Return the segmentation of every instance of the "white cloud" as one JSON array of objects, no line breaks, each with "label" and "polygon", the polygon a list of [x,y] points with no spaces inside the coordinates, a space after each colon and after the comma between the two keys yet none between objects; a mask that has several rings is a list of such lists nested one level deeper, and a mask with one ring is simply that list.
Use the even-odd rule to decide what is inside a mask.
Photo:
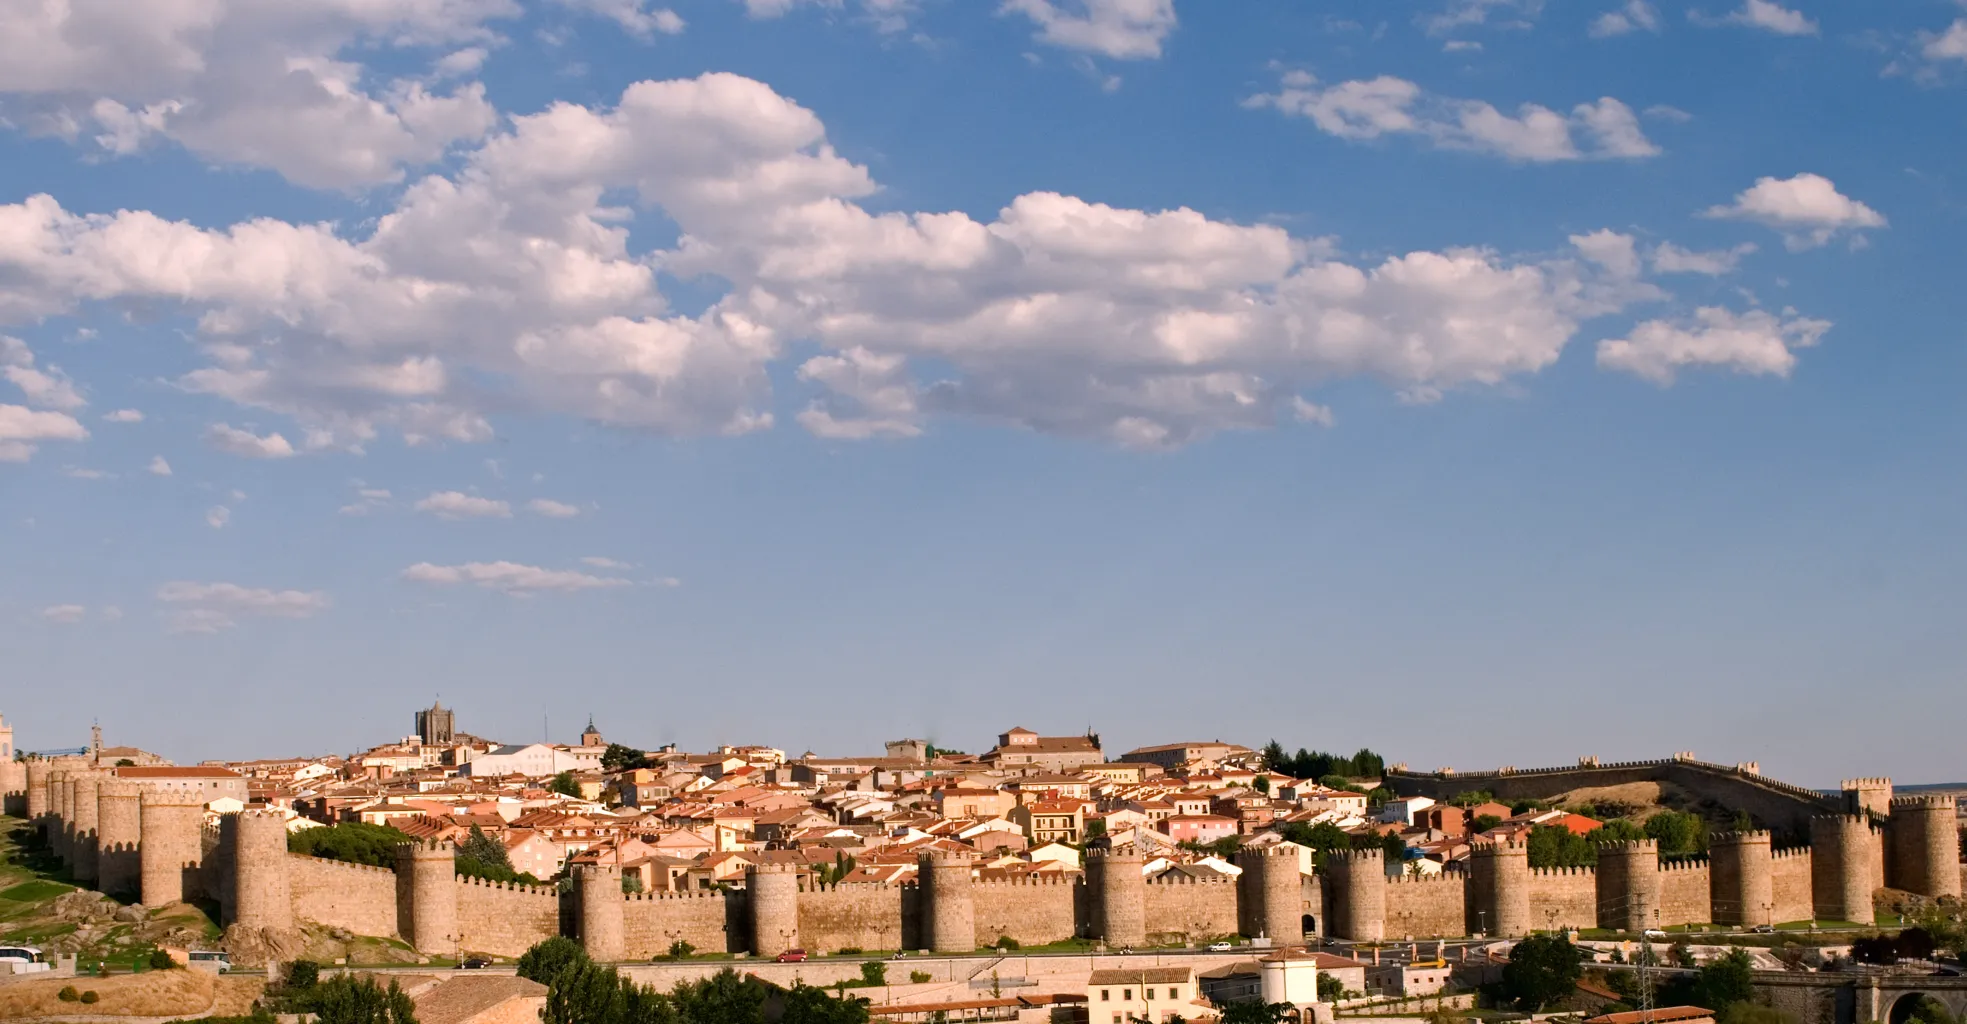
[{"label": "white cloud", "polygon": [[1443,52],[1453,53],[1458,52],[1480,52],[1484,47],[1479,41],[1465,40],[1449,40],[1442,45]]},{"label": "white cloud", "polygon": [[296,454],[295,448],[279,432],[263,436],[222,423],[210,425],[204,435],[207,443],[219,451],[238,456],[250,458],[271,459],[287,458]]},{"label": "white cloud", "polygon": [[30,458],[37,449],[39,442],[51,440],[83,440],[89,436],[88,431],[73,417],[61,412],[30,409],[24,406],[0,404],[0,462],[23,462]]},{"label": "white cloud", "polygon": [[1712,276],[1721,276],[1732,273],[1737,269],[1742,258],[1757,251],[1758,247],[1752,243],[1745,243],[1726,250],[1694,251],[1681,248],[1671,243],[1663,242],[1656,246],[1651,254],[1650,261],[1655,273],[1688,273]]},{"label": "white cloud", "polygon": [[358,484],[356,500],[340,508],[339,513],[343,515],[365,515],[375,509],[387,506],[393,495],[386,489],[362,487]]},{"label": "white cloud", "polygon": [[1930,60],[1958,60],[1967,61],[1967,18],[1961,18],[1953,21],[1943,33],[1935,34],[1928,33],[1922,36],[1921,54]]},{"label": "white cloud", "polygon": [[1273,107],[1287,115],[1307,118],[1323,131],[1349,140],[1368,140],[1388,135],[1409,134],[1426,137],[1439,147],[1481,152],[1523,162],[1641,158],[1657,155],[1661,150],[1646,138],[1630,108],[1612,96],[1576,106],[1568,116],[1537,104],[1523,104],[1514,117],[1485,102],[1432,96],[1412,82],[1392,76],[1348,81],[1321,88],[1309,74],[1293,72],[1283,75],[1278,92],[1251,96],[1243,102],[1247,108]]},{"label": "white cloud", "polygon": [[134,409],[119,409],[106,414],[102,417],[106,422],[119,423],[136,423],[143,422],[145,416],[141,411]]},{"label": "white cloud", "polygon": [[1657,9],[1645,0],[1630,0],[1616,10],[1603,13],[1589,25],[1588,34],[1594,38],[1605,38],[1623,35],[1636,31],[1660,32],[1661,24]]},{"label": "white cloud", "polygon": [[[915,12],[918,0],[858,0],[858,8],[862,16],[878,30],[884,33],[897,33],[907,28],[909,16]],[[748,16],[754,19],[771,19],[783,16],[796,7],[802,6],[838,9],[845,7],[845,0],[736,0],[745,7]]]},{"label": "white cloud", "polygon": [[483,498],[456,491],[434,492],[413,505],[416,511],[429,512],[446,519],[473,518],[509,518],[511,514],[510,505],[504,501]]},{"label": "white cloud", "polygon": [[1543,0],[1447,0],[1440,10],[1419,16],[1418,22],[1429,35],[1440,36],[1463,28],[1490,25],[1492,15],[1500,13],[1505,17],[1497,24],[1505,28],[1529,28],[1541,11]]},{"label": "white cloud", "polygon": [[331,603],[325,593],[312,591],[258,589],[225,582],[206,583],[178,581],[164,584],[156,593],[157,599],[171,608],[171,620],[173,631],[211,633],[236,626],[238,618],[248,616],[296,619],[308,618],[328,608]]},{"label": "white cloud", "polygon": [[632,564],[601,556],[587,556],[580,559],[582,563],[593,567],[619,571],[633,568]]},{"label": "white cloud", "polygon": [[70,466],[64,470],[64,475],[74,479],[88,480],[95,481],[115,478],[115,474],[90,468]]},{"label": "white cloud", "polygon": [[652,6],[650,0],[558,0],[562,5],[581,10],[612,20],[630,33],[642,38],[649,38],[656,33],[675,35],[682,33],[686,27],[685,20],[670,9]]},{"label": "white cloud", "polygon": [[489,57],[489,51],[483,46],[473,46],[460,49],[445,55],[433,63],[433,71],[437,78],[450,78],[467,77],[477,74]]},{"label": "white cloud", "polygon": [[1701,307],[1690,325],[1652,319],[1636,325],[1626,338],[1600,341],[1596,353],[1599,367],[1626,371],[1663,386],[1672,383],[1679,368],[1709,366],[1730,368],[1742,374],[1788,377],[1796,362],[1795,350],[1815,345],[1832,326],[1829,322],[1802,318],[1787,309],[1781,317],[1756,309],[1738,315],[1721,307]]},{"label": "white cloud", "polygon": [[41,610],[41,617],[48,622],[66,625],[80,623],[86,616],[87,610],[85,606],[73,604],[63,604],[46,607]]},{"label": "white cloud", "polygon": [[539,498],[528,501],[527,508],[533,513],[550,518],[571,518],[579,515],[581,510],[577,506],[548,499]]},{"label": "white cloud", "polygon": [[99,614],[103,620],[111,622],[120,621],[123,616],[123,611],[119,606],[110,605],[101,608]]},{"label": "white cloud", "polygon": [[168,477],[173,475],[172,467],[163,456],[159,455],[153,457],[147,466],[147,472],[157,476]]},{"label": "white cloud", "polygon": [[1004,0],[1000,11],[1025,15],[1038,25],[1037,39],[1046,44],[1116,59],[1160,58],[1164,41],[1178,25],[1173,0]]},{"label": "white cloud", "polygon": [[71,412],[88,404],[70,380],[58,367],[38,368],[33,354],[25,342],[13,337],[0,336],[0,376],[20,390],[29,405]]},{"label": "white cloud", "polygon": [[908,437],[922,433],[915,386],[906,374],[905,361],[899,354],[882,355],[857,346],[836,355],[815,356],[804,363],[797,372],[800,379],[823,384],[828,392],[797,415],[798,422],[816,436],[846,439],[865,439],[879,436]]},{"label": "white cloud", "polygon": [[629,580],[609,577],[602,577],[571,570],[555,570],[505,561],[485,563],[478,562],[447,566],[419,562],[403,571],[404,580],[437,585],[453,585],[468,584],[518,595],[546,592],[569,592],[631,585]]},{"label": "white cloud", "polygon": [[434,162],[455,142],[481,137],[497,119],[477,82],[438,95],[411,78],[374,81],[362,66],[339,59],[344,50],[430,47],[490,38],[488,23],[521,13],[515,0],[422,0],[399,3],[335,0],[267,4],[260,0],[75,0],[60,3],[16,3],[0,16],[0,94],[11,94],[18,122],[43,132],[88,141],[111,154],[131,153],[159,137],[172,139],[211,162],[269,167],[305,186],[341,188],[396,180],[403,166]]},{"label": "white cloud", "polygon": [[1769,0],[1743,0],[1742,6],[1720,17],[1710,16],[1697,9],[1690,9],[1687,17],[1696,24],[1711,27],[1732,25],[1743,26],[1784,36],[1816,35],[1819,31],[1818,24],[1800,12]]},{"label": "white cloud", "polygon": [[1799,250],[1822,246],[1842,232],[1856,233],[1889,226],[1885,217],[1863,203],[1840,193],[1830,179],[1811,173],[1800,173],[1789,179],[1760,178],[1729,205],[1711,207],[1702,214],[1709,218],[1745,220],[1759,223],[1783,233],[1788,249]]},{"label": "white cloud", "polygon": [[231,514],[230,510],[224,506],[211,506],[205,513],[205,521],[210,528],[217,529],[222,528],[228,524]]}]

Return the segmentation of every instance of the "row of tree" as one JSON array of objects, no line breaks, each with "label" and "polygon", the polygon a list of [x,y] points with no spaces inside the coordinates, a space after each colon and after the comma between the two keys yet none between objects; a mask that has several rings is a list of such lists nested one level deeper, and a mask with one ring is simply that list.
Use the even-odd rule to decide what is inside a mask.
[{"label": "row of tree", "polygon": [[518,974],[549,986],[543,1024],[767,1024],[867,1024],[870,1016],[866,999],[836,998],[821,989],[799,983],[784,989],[727,968],[706,979],[682,982],[667,992],[637,984],[609,966],[593,962],[576,942],[558,936],[535,945],[519,959]]},{"label": "row of tree", "polygon": [[[1697,814],[1662,810],[1642,824],[1623,818],[1610,820],[1582,836],[1561,825],[1534,826],[1527,839],[1529,861],[1533,867],[1571,867],[1596,865],[1599,843],[1649,839],[1656,840],[1661,856],[1684,856],[1706,852],[1709,842],[1707,822]],[[1480,831],[1493,826],[1496,821],[1479,818],[1471,825]]]},{"label": "row of tree", "polygon": [[1299,779],[1317,779],[1322,781],[1329,777],[1337,777],[1342,780],[1361,779],[1378,779],[1384,774],[1385,760],[1370,749],[1362,748],[1350,757],[1300,748],[1293,754],[1287,754],[1284,748],[1274,739],[1263,748],[1262,759],[1264,768]]},{"label": "row of tree", "polygon": [[[354,822],[304,830],[289,834],[288,845],[291,852],[349,863],[385,867],[394,866],[396,846],[412,841],[407,834],[393,827]],[[494,881],[539,885],[542,881],[531,874],[515,871],[504,846],[474,825],[468,837],[459,844],[456,860],[457,874]]]}]

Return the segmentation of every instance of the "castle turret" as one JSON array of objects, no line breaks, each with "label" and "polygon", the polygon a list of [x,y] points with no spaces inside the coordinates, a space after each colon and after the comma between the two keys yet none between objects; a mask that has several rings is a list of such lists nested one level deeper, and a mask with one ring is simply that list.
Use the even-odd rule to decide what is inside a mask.
[{"label": "castle turret", "polygon": [[1640,932],[1659,927],[1662,885],[1660,878],[1657,841],[1650,839],[1603,843],[1598,846],[1596,876],[1597,924],[1600,928],[1629,932]]},{"label": "castle turret", "polygon": [[1474,847],[1471,853],[1473,903],[1476,919],[1468,924],[1490,936],[1511,938],[1529,935],[1535,926],[1530,905],[1531,874],[1526,844],[1504,840]]},{"label": "castle turret", "polygon": [[1878,847],[1867,814],[1813,816],[1811,823],[1813,911],[1815,919],[1870,924],[1874,921],[1873,897]]},{"label": "castle turret", "polygon": [[72,877],[86,888],[94,886],[98,878],[99,790],[102,780],[99,773],[83,771],[72,776],[68,784],[71,804],[70,861]]},{"label": "castle turret", "polygon": [[146,907],[157,908],[184,901],[197,893],[193,877],[202,864],[204,805],[196,794],[170,790],[146,788],[139,797],[141,807],[139,856],[141,901]]},{"label": "castle turret", "polygon": [[398,844],[395,850],[398,920],[398,931],[417,951],[426,955],[442,955],[454,953],[462,939],[458,926],[459,896],[456,878],[456,848],[452,843],[416,841]]},{"label": "castle turret", "polygon": [[1773,856],[1770,833],[1764,831],[1722,833],[1712,837],[1710,843],[1710,896],[1714,923],[1742,927],[1756,927],[1774,924]]},{"label": "castle turret", "polygon": [[98,791],[98,891],[115,896],[134,896],[140,892],[140,864],[138,847],[141,840],[141,788],[138,783],[110,778],[101,781]]},{"label": "castle turret", "polygon": [[19,817],[26,816],[27,762],[16,760],[9,752],[0,757],[0,814]]},{"label": "castle turret", "polygon": [[68,862],[70,853],[71,826],[69,808],[71,792],[68,782],[71,771],[65,767],[50,771],[48,784],[50,825],[47,831],[47,838],[50,851],[64,864]]},{"label": "castle turret", "polygon": [[1887,828],[1892,857],[1890,883],[1895,888],[1933,898],[1961,896],[1960,842],[1956,798],[1950,795],[1938,796],[1923,795],[1894,798]]},{"label": "castle turret", "polygon": [[1881,818],[1888,815],[1893,799],[1893,782],[1888,776],[1842,780],[1840,788],[1846,814],[1867,814]]},{"label": "castle turret", "polygon": [[1242,916],[1244,929],[1254,937],[1268,937],[1274,946],[1301,945],[1305,940],[1303,928],[1303,892],[1298,848],[1289,844],[1243,850],[1237,856],[1237,864],[1244,870],[1239,880],[1239,898],[1249,910]]},{"label": "castle turret", "polygon": [[1385,935],[1387,877],[1383,850],[1374,849],[1333,851],[1326,860],[1326,868],[1331,877],[1330,894],[1331,900],[1326,909],[1329,935],[1356,941],[1380,941]]},{"label": "castle turret", "polygon": [[278,810],[249,810],[227,817],[232,838],[232,905],[221,914],[228,924],[252,931],[290,932],[294,928],[285,815]]},{"label": "castle turret", "polygon": [[49,779],[52,769],[50,762],[36,758],[26,762],[27,787],[26,802],[26,814],[31,824],[46,837],[48,829],[47,819],[51,809],[49,786]]},{"label": "castle turret", "polygon": [[770,956],[799,946],[798,907],[798,869],[796,865],[775,863],[749,866],[746,872],[746,884],[751,917],[751,952],[756,956]]},{"label": "castle turret", "polygon": [[1091,921],[1094,933],[1108,947],[1129,948],[1146,945],[1144,861],[1132,846],[1117,850],[1088,850],[1086,864],[1091,903]]},{"label": "castle turret", "polygon": [[613,865],[594,864],[577,866],[575,873],[578,895],[582,946],[590,958],[601,963],[617,962],[625,957],[625,900],[619,868]]},{"label": "castle turret", "polygon": [[968,854],[940,851],[922,853],[918,860],[918,871],[927,919],[923,933],[928,937],[930,948],[939,953],[970,953],[977,947],[973,887],[973,858]]}]

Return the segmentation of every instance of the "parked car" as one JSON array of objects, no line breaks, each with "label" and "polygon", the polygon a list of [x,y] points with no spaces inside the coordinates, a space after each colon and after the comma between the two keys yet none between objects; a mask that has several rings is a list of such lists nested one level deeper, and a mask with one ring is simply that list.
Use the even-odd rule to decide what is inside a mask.
[{"label": "parked car", "polygon": [[1221,941],[1208,945],[1208,950],[1212,952],[1226,952],[1231,951],[1234,947],[1232,943],[1227,941]]},{"label": "parked car", "polygon": [[491,966],[492,961],[486,958],[478,957],[473,957],[465,960],[458,965],[460,969],[483,969]]},{"label": "parked car", "polygon": [[1772,925],[1764,924],[1755,926],[1750,931],[1760,934],[1773,934],[1775,930]]},{"label": "parked car", "polygon": [[776,957],[776,962],[783,963],[798,963],[807,961],[807,952],[802,949],[791,949],[783,952]]}]

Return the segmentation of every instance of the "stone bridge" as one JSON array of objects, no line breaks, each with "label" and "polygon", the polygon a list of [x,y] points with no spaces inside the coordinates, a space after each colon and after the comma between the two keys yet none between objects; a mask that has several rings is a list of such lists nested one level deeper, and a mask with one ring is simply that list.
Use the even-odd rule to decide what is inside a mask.
[{"label": "stone bridge", "polygon": [[1794,1017],[1801,1024],[1904,1024],[1922,997],[1936,998],[1956,1019],[1967,1013],[1967,976],[1895,973],[1879,970],[1861,974],[1785,972],[1757,972],[1754,981],[1758,994],[1767,998],[1773,1007]]}]

